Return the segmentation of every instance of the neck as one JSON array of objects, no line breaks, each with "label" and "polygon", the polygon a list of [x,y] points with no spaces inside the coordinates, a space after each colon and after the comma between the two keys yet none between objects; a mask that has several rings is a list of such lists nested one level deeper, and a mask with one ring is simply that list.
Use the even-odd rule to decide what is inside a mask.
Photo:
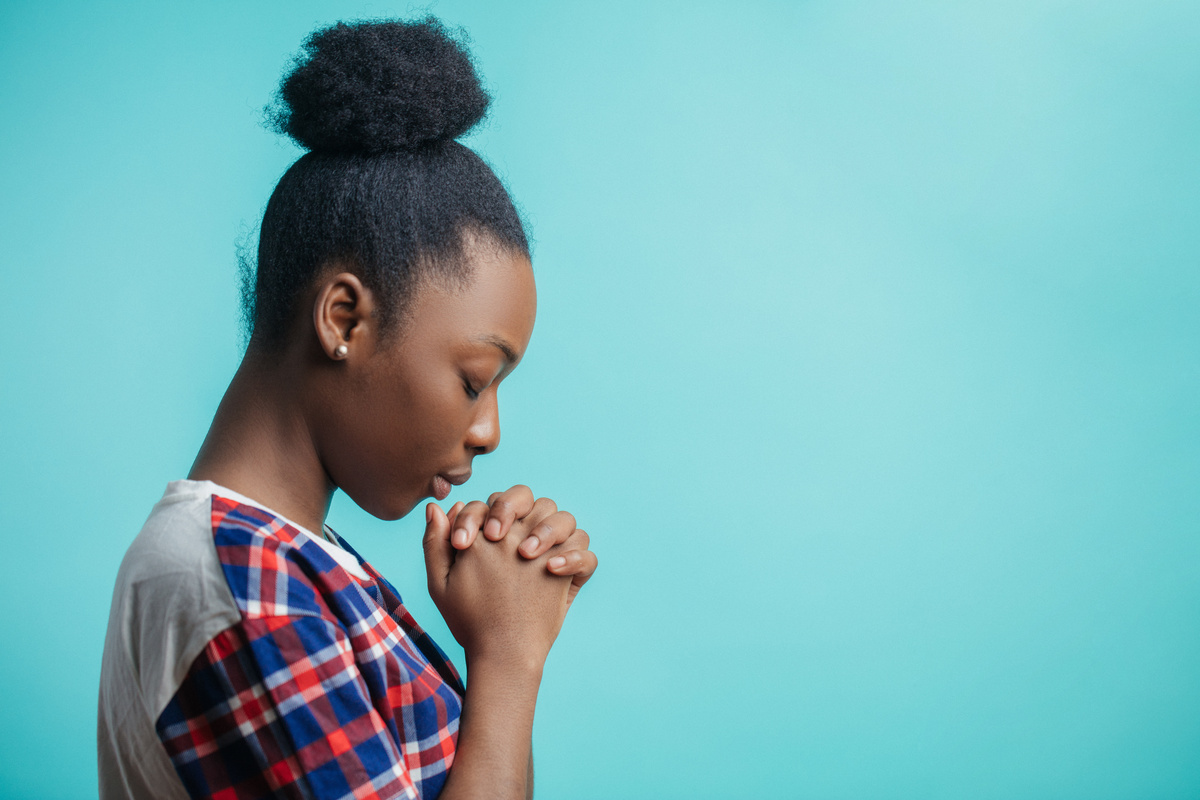
[{"label": "neck", "polygon": [[315,533],[320,532],[335,489],[319,459],[299,398],[303,397],[301,376],[287,366],[287,358],[279,364],[267,364],[269,360],[247,353],[220,403],[212,424],[188,476],[192,480],[209,480],[235,491],[262,504]]}]

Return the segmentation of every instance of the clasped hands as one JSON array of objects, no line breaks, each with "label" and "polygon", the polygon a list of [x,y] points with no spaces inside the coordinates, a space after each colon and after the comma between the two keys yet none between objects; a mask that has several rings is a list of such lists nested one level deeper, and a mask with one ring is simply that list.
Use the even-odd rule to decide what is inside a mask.
[{"label": "clasped hands", "polygon": [[547,498],[535,499],[528,486],[519,485],[490,496],[487,502],[456,503],[447,513],[432,502],[426,508],[427,527],[424,542],[430,594],[457,640],[472,661],[481,656],[543,660],[558,632],[570,603],[597,568],[597,557],[589,548],[589,535],[577,527],[575,517]]}]

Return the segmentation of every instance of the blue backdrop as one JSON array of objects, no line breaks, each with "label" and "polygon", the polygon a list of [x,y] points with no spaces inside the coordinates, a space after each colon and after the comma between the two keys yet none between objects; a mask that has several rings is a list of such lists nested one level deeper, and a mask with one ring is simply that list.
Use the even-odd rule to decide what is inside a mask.
[{"label": "blue backdrop", "polygon": [[[261,109],[305,34],[332,20],[432,12],[468,30],[495,101],[489,125],[470,140],[506,179],[533,226],[541,311],[529,356],[502,392],[503,445],[451,501],[524,481],[577,514],[601,557],[601,569],[572,612],[546,669],[535,733],[540,798],[1180,798],[1200,795],[1200,3],[1183,2],[607,2],[278,2],[8,2],[0,6],[0,321],[0,485],[5,573],[0,582],[0,796],[80,799],[95,795],[94,732],[100,649],[119,558],[168,480],[185,474],[240,354],[235,243],[252,232],[274,182],[299,152],[260,126]],[[340,499],[330,521],[406,592],[417,617],[452,645],[425,593],[418,521],[381,523]]]}]

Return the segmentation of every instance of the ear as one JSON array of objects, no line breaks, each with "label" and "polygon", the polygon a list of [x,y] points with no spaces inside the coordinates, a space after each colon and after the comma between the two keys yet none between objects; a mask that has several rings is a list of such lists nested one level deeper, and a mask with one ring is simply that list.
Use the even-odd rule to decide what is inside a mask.
[{"label": "ear", "polygon": [[339,272],[328,277],[319,286],[313,309],[313,323],[319,345],[329,359],[344,360],[365,345],[372,332],[371,328],[375,302],[372,294],[355,274],[347,272]]}]

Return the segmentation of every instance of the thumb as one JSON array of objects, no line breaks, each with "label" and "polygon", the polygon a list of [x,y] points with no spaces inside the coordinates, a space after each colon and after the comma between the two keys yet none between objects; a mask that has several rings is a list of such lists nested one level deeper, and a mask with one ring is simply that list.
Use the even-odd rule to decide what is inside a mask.
[{"label": "thumb", "polygon": [[453,548],[450,541],[450,523],[445,513],[437,504],[430,502],[426,508],[426,528],[423,540],[423,546],[429,587],[431,594],[445,586],[453,560]]}]

